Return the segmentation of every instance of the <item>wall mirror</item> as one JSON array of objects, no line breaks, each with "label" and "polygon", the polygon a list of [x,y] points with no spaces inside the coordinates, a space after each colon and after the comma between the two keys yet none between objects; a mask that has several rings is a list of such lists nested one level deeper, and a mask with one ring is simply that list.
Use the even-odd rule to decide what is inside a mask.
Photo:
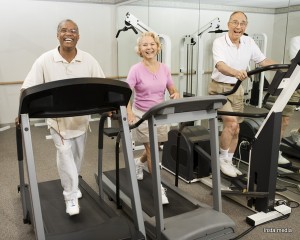
[{"label": "wall mirror", "polygon": [[[227,30],[227,24],[230,13],[239,10],[243,11],[247,14],[249,22],[247,29],[247,35],[263,34],[266,36],[265,43],[265,50],[267,57],[271,58],[280,63],[290,62],[288,54],[290,37],[300,35],[300,31],[296,28],[299,20],[300,0],[269,1],[254,1],[258,4],[253,6],[254,2],[248,3],[244,1],[204,0],[189,0],[185,1],[179,0],[141,0],[139,1],[128,1],[119,5],[116,9],[116,18],[117,28],[121,29],[125,26],[124,21],[128,12],[141,21],[157,33],[167,35],[171,41],[171,69],[174,80],[182,95],[185,92],[197,95],[201,95],[206,94],[207,85],[213,67],[212,62],[211,51],[212,41],[218,36],[224,33],[215,33],[213,27],[209,30],[205,30],[207,26],[213,26],[214,20],[218,18],[219,30]],[[141,60],[135,53],[134,48],[138,35],[131,30],[119,34],[118,41],[118,73],[121,78],[125,78],[131,65]],[[197,46],[192,46],[194,40]],[[170,54],[166,52],[162,54]]]}]

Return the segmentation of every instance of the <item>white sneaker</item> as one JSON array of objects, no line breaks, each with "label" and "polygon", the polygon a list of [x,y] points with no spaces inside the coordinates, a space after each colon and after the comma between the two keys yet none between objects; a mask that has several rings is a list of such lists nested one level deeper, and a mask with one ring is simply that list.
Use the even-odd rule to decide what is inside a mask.
[{"label": "white sneaker", "polygon": [[82,193],[78,187],[77,194],[77,198],[80,199],[82,198]]},{"label": "white sneaker", "polygon": [[162,203],[163,205],[168,204],[169,204],[168,197],[167,199],[166,192],[168,190],[161,185],[161,189],[162,199]]},{"label": "white sneaker", "polygon": [[76,197],[75,199],[67,200],[65,201],[66,205],[66,214],[67,212],[70,216],[74,215],[79,214],[79,207],[78,200]]},{"label": "white sneaker", "polygon": [[299,134],[298,129],[293,129],[290,133],[293,140],[299,147],[300,145],[300,132]]},{"label": "white sneaker", "polygon": [[279,150],[278,164],[279,165],[285,165],[290,163],[291,162],[282,156],[282,152],[280,151]]},{"label": "white sneaker", "polygon": [[242,172],[236,167],[237,166],[233,164],[232,159],[228,158],[229,159],[224,159],[225,162],[227,162],[227,164],[231,165],[231,168],[232,166],[235,171],[237,175],[242,175]]},{"label": "white sneaker", "polygon": [[143,180],[143,165],[145,164],[141,163],[140,158],[135,158],[137,159],[133,159],[135,160],[136,170],[136,174],[137,180]]},{"label": "white sneaker", "polygon": [[237,171],[241,172],[237,169],[236,169],[232,163],[233,162],[229,160],[231,159],[221,158],[220,159],[220,169],[222,172],[224,174],[231,177],[237,177]]},{"label": "white sneaker", "polygon": [[237,175],[241,176],[242,175],[244,174],[237,168],[237,166],[232,163],[232,158],[230,162],[231,163],[235,170]]}]

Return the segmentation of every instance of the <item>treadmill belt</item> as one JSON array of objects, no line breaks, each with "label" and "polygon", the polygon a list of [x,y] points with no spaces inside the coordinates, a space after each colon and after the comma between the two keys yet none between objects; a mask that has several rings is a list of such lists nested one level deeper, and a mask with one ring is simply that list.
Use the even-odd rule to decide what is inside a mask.
[{"label": "treadmill belt", "polygon": [[[164,218],[166,218],[174,216],[194,210],[198,208],[198,207],[185,199],[184,197],[163,185],[167,189],[166,193],[169,200],[169,204],[163,205],[163,212]],[[145,213],[150,217],[154,217],[155,213],[154,206],[152,186],[152,180],[151,176],[148,172],[144,171],[144,179],[138,182],[141,200],[142,208]],[[128,197],[130,194],[130,186],[126,173],[126,168],[121,168],[120,171],[120,188]],[[116,184],[116,171],[114,170],[104,172],[104,174],[112,183]]]},{"label": "treadmill belt", "polygon": [[89,194],[92,189],[86,189],[87,184],[82,180],[80,178],[80,189],[83,195],[83,199],[79,199],[80,209],[80,214],[72,216],[70,216],[65,212],[66,210],[62,187],[59,179],[51,181],[39,183],[39,189],[43,219],[44,222],[45,232],[51,239],[98,239],[105,239],[109,240],[114,239],[131,239],[135,234],[134,226],[122,217],[117,216],[107,205],[104,201],[99,198],[96,200]]}]

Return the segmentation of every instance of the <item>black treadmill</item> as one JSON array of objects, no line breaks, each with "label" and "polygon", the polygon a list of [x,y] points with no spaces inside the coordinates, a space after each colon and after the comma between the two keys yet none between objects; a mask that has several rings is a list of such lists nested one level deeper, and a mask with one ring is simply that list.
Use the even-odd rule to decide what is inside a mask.
[{"label": "black treadmill", "polygon": [[[141,213],[141,206],[139,193],[137,189],[137,181],[135,177],[134,164],[131,160],[133,155],[127,119],[126,107],[132,92],[127,83],[112,79],[98,78],[76,78],[56,81],[35,86],[24,90],[21,95],[19,108],[20,126],[16,128],[16,134],[20,181],[19,190],[21,195],[24,223],[33,224],[37,239],[58,239],[65,240],[70,239],[74,240],[85,239],[91,240],[96,239],[145,239],[145,229]],[[130,193],[131,204],[135,210],[132,215],[134,224],[125,217],[118,216],[105,202],[103,198],[102,181],[102,162],[98,162],[98,173],[99,195],[79,176],[79,187],[83,194],[80,204],[81,208],[80,214],[71,217],[65,213],[65,205],[62,193],[62,188],[59,179],[45,182],[37,182],[35,164],[29,119],[34,118],[54,118],[98,114],[117,110],[121,113],[121,117],[119,122],[122,132],[122,145],[125,156],[125,160],[127,167],[126,175],[128,179],[128,186],[132,189]],[[103,127],[99,122],[99,140],[103,134]],[[98,159],[102,158],[102,149],[98,150]],[[24,166],[23,153],[25,157],[27,175]]]},{"label": "black treadmill", "polygon": [[[137,126],[144,121],[148,121],[149,127],[152,164],[152,176],[144,171],[144,179],[138,182],[147,236],[151,239],[169,239],[173,240],[194,239],[231,239],[235,236],[234,229],[235,223],[226,215],[222,211],[220,184],[220,171],[218,158],[217,111],[226,101],[226,97],[222,96],[207,96],[203,97],[193,97],[166,101],[155,106],[145,113],[140,121],[134,125]],[[159,170],[159,154],[156,129],[158,125],[164,124],[188,122],[203,119],[209,119],[212,163],[213,183],[213,207],[208,206],[200,202],[188,195],[180,189],[162,181],[163,186],[167,188],[167,195],[169,199],[169,204],[162,206],[161,193],[161,178]],[[126,168],[121,168],[119,174],[116,174],[118,169],[104,172],[103,181],[103,187],[108,196],[118,203],[118,194],[122,207],[127,214],[132,214],[132,210],[129,199],[130,190],[128,187],[128,179],[125,174]],[[115,190],[119,183],[120,187],[120,192]]]}]

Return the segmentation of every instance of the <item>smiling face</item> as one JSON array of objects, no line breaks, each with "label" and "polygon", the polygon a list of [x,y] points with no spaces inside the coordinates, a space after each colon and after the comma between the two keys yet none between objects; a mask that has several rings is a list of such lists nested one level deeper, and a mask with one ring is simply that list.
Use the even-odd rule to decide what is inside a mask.
[{"label": "smiling face", "polygon": [[151,59],[155,57],[156,57],[158,48],[157,44],[154,39],[150,36],[146,36],[142,38],[139,46],[140,50],[141,56],[146,59]]},{"label": "smiling face", "polygon": [[240,38],[245,32],[247,25],[247,18],[245,14],[241,12],[237,12],[233,14],[232,14],[229,20],[228,25],[228,33],[230,38],[233,43],[239,43]]},{"label": "smiling face", "polygon": [[144,32],[141,37],[139,37],[137,42],[137,46],[136,50],[139,56],[142,57],[147,60],[150,60],[155,58],[160,50],[160,42],[158,37],[156,34],[149,32]]},{"label": "smiling face", "polygon": [[62,22],[58,27],[57,32],[57,37],[60,43],[60,48],[61,48],[65,51],[71,51],[75,49],[78,41],[79,39],[79,31],[77,25],[72,21],[67,20],[67,21]]}]

